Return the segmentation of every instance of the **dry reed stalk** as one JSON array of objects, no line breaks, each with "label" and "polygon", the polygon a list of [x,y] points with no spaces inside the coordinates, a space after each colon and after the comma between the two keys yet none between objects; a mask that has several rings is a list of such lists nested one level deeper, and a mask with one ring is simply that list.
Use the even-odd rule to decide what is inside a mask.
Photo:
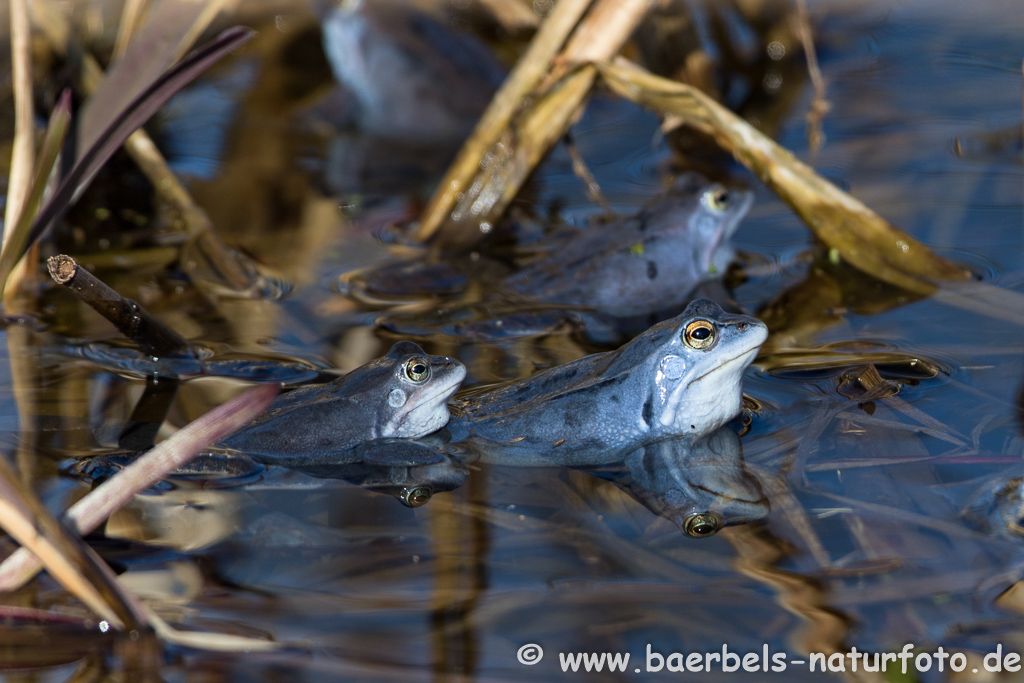
[{"label": "dry reed stalk", "polygon": [[656,76],[625,60],[599,65],[605,83],[619,95],[664,114],[669,114],[711,136],[788,203],[825,244],[836,250],[842,259],[876,278],[918,293],[933,294],[942,281],[961,282],[970,279],[970,273],[934,253],[926,246],[881,218],[862,203],[824,179],[782,147],[697,89],[687,85]]},{"label": "dry reed stalk", "polygon": [[26,0],[10,0],[10,28],[12,73],[15,107],[15,131],[4,218],[3,244],[5,245],[9,234],[27,203],[33,171],[34,159],[34,117],[30,43],[31,31]]},{"label": "dry reed stalk", "polygon": [[85,575],[86,570],[97,568],[83,566],[82,558],[73,556],[62,542],[63,530],[59,523],[33,498],[33,494],[19,485],[5,458],[0,455],[0,525],[19,543],[42,561],[53,578],[67,590],[85,603],[92,611],[119,629],[134,621],[130,609],[116,609],[96,584],[94,577]]},{"label": "dry reed stalk", "polygon": [[432,239],[445,222],[462,193],[471,183],[491,147],[496,144],[525,99],[550,70],[551,64],[573,29],[594,0],[559,0],[552,12],[542,24],[527,50],[497,92],[472,133],[449,168],[422,215],[416,238],[423,242]]},{"label": "dry reed stalk", "polygon": [[[5,211],[1,248],[6,245],[23,212],[29,209],[31,186],[35,163],[34,155],[35,135],[31,54],[31,28],[26,0],[13,0],[10,4],[10,25],[12,60],[12,75],[15,105],[15,129]],[[20,294],[31,271],[25,264],[36,262],[24,259],[13,268],[8,278],[14,286],[4,289],[4,306],[9,312],[21,307]]]}]

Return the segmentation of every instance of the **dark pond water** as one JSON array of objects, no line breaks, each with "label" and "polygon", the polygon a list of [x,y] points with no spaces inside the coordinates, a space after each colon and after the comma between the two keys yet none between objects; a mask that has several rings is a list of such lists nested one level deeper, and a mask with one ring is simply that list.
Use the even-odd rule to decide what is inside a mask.
[{"label": "dark pond water", "polygon": [[[649,678],[819,680],[1017,680],[983,678],[987,652],[1024,653],[1024,533],[1021,526],[1023,344],[1019,325],[884,287],[831,260],[789,209],[740,167],[724,168],[755,191],[755,205],[734,238],[747,274],[732,292],[738,307],[768,320],[773,335],[743,384],[756,409],[741,442],[747,470],[761,485],[772,510],[762,521],[691,539],[605,479],[575,470],[470,464],[465,484],[416,509],[347,482],[272,470],[238,480],[177,483],[170,493],[146,496],[94,539],[96,548],[171,619],[189,628],[271,637],[295,646],[269,654],[167,650],[163,680],[645,680]],[[267,22],[252,47],[214,70],[163,119],[169,154],[223,235],[293,286],[281,300],[246,300],[194,286],[168,266],[177,253],[173,222],[143,198],[104,215],[134,178],[128,161],[118,159],[72,216],[62,247],[187,336],[212,348],[215,358],[296,358],[279,379],[301,382],[325,367],[346,371],[384,353],[399,336],[374,327],[376,312],[340,296],[338,276],[393,254],[375,236],[381,226],[408,213],[408,188],[424,197],[433,176],[410,180],[405,158],[382,148],[362,149],[358,136],[324,134],[325,65],[307,17],[288,14]],[[832,108],[824,121],[825,145],[812,161],[819,172],[919,239],[998,286],[1019,291],[1024,287],[1024,175],[1021,141],[1024,12],[1016,2],[922,2],[814,6],[818,55]],[[7,327],[8,363],[0,361],[0,443],[35,475],[41,497],[56,511],[85,491],[67,464],[108,448],[145,387],[146,368],[111,367],[110,327],[61,292],[45,293],[38,322]],[[596,101],[575,132],[576,143],[615,209],[628,213],[658,193],[672,156],[654,115],[608,97]],[[417,339],[429,352],[456,356],[470,369],[466,387],[525,376],[596,350],[566,334],[481,344],[428,334]],[[25,658],[55,666],[5,674],[12,680],[85,680],[98,652],[113,671],[123,665],[130,642],[109,655],[112,637],[48,632],[33,641],[26,629],[2,627],[0,662],[13,667]],[[800,58],[758,72],[788,103],[766,100],[758,114],[780,143],[807,159],[804,114],[813,95]],[[914,653],[961,652],[966,669],[898,674],[857,671],[810,673],[808,653],[896,653],[909,643]],[[562,149],[536,175],[523,208],[577,222],[599,210],[586,199]],[[749,672],[648,673],[656,654],[722,652],[785,654],[786,672]],[[240,391],[245,381],[204,376],[182,380],[167,422],[178,427]],[[560,654],[630,653],[624,672],[562,673]],[[848,374],[884,351],[882,377],[900,382],[898,394],[871,399]],[[11,597],[11,604],[64,605],[69,601],[47,578]],[[144,230],[130,248],[88,237],[104,219],[127,234],[137,215]],[[225,97],[229,128],[219,129],[194,109],[212,97]],[[543,660],[526,667],[516,657],[527,643],[543,647]],[[849,359],[821,366],[838,351]]]}]

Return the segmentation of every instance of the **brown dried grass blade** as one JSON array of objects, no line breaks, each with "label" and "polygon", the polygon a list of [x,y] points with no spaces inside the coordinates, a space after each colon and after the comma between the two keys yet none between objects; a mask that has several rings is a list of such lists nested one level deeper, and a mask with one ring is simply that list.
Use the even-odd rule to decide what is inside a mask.
[{"label": "brown dried grass blade", "polygon": [[[67,511],[65,519],[70,526],[80,533],[87,533],[98,527],[110,514],[124,506],[137,494],[190,460],[203,449],[219,441],[251,421],[268,407],[280,389],[277,385],[262,385],[253,388],[216,408],[183,428],[87,495]],[[13,591],[33,577],[40,568],[39,562],[27,550],[19,549],[0,565],[0,591]]]},{"label": "brown dried grass blade", "polygon": [[631,63],[621,60],[598,65],[605,83],[619,95],[664,114],[671,115],[713,137],[790,205],[818,237],[849,263],[879,279],[915,292],[931,295],[942,281],[966,281],[971,273],[932,252],[928,247],[884,220],[862,203],[824,179],[786,150],[696,88],[656,76]]}]

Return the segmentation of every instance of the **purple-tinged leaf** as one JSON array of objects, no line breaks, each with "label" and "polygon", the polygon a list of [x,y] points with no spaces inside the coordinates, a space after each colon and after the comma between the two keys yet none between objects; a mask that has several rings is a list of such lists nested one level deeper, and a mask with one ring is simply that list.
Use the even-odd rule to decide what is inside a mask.
[{"label": "purple-tinged leaf", "polygon": [[243,27],[235,27],[227,30],[186,57],[177,65],[163,74],[127,107],[80,158],[36,217],[24,247],[17,252],[12,252],[16,262],[33,243],[67,210],[76,194],[85,188],[103,165],[136,129],[140,127],[174,95],[214,63],[252,37],[255,32]]},{"label": "purple-tinged leaf", "polygon": [[96,142],[106,126],[137,96],[149,85],[154,82],[183,55],[197,35],[201,33],[221,8],[223,1],[213,2],[206,0],[157,0],[150,7],[142,24],[134,33],[123,56],[110,65],[101,83],[81,109],[78,125],[78,150],[83,152]]}]

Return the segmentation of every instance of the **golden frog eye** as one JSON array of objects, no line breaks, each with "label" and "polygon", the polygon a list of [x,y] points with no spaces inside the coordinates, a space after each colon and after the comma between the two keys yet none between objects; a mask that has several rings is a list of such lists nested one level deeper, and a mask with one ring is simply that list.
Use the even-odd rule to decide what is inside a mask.
[{"label": "golden frog eye", "polygon": [[695,513],[688,516],[684,521],[683,526],[683,530],[688,536],[696,538],[702,538],[712,536],[721,528],[722,524],[721,518],[717,515],[713,513]]},{"label": "golden frog eye", "polygon": [[704,192],[707,205],[714,210],[723,212],[728,209],[729,201],[729,191],[725,188],[721,186],[716,186]]},{"label": "golden frog eye", "polygon": [[400,493],[399,498],[402,503],[408,507],[415,508],[425,505],[432,498],[432,489],[428,486],[418,486],[413,488],[403,488]]},{"label": "golden frog eye", "polygon": [[710,321],[699,319],[691,322],[687,325],[683,334],[683,339],[686,344],[692,348],[697,349],[704,349],[712,345],[715,340],[715,329]]},{"label": "golden frog eye", "polygon": [[414,357],[405,363],[404,370],[405,375],[412,383],[421,383],[426,381],[430,376],[430,367],[428,362],[425,358],[419,357]]}]

